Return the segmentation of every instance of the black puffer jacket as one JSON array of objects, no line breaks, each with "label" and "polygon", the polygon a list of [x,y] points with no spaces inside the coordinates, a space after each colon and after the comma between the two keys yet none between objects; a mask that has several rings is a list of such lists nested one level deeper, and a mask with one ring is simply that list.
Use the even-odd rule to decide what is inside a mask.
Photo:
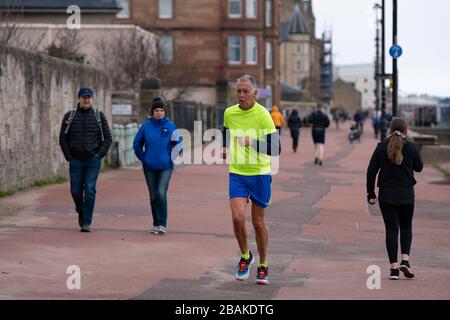
[{"label": "black puffer jacket", "polygon": [[84,160],[96,155],[100,158],[104,157],[108,151],[112,142],[111,134],[106,117],[100,110],[98,113],[101,119],[102,129],[103,129],[104,141],[102,141],[102,137],[100,127],[96,119],[93,107],[85,110],[79,107],[78,104],[76,114],[70,125],[69,130],[67,134],[64,133],[68,124],[68,120],[71,112],[66,113],[64,116],[61,127],[59,140],[62,150],[67,161],[74,159]]}]

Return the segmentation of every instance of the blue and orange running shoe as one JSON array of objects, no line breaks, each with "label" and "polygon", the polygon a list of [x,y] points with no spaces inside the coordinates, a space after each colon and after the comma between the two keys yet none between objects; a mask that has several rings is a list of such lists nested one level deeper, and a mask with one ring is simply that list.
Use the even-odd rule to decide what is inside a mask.
[{"label": "blue and orange running shoe", "polygon": [[241,257],[240,261],[236,268],[235,275],[236,280],[242,281],[248,278],[249,276],[249,271],[250,267],[253,262],[254,258],[253,259],[253,255],[250,251],[250,255],[249,259],[245,260],[245,259]]},{"label": "blue and orange running shoe", "polygon": [[263,267],[257,267],[256,282],[258,284],[268,285],[269,284],[268,275],[268,267],[261,266]]}]

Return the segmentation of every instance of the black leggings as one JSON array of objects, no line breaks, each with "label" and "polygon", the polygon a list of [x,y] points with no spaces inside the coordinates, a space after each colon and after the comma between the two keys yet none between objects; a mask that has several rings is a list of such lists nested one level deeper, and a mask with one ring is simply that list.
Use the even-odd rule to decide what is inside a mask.
[{"label": "black leggings", "polygon": [[386,245],[389,258],[391,264],[398,261],[398,240],[399,228],[400,230],[400,236],[401,254],[410,254],[412,239],[412,223],[414,208],[414,203],[406,205],[396,205],[380,202],[379,204],[385,225],[386,231]]}]

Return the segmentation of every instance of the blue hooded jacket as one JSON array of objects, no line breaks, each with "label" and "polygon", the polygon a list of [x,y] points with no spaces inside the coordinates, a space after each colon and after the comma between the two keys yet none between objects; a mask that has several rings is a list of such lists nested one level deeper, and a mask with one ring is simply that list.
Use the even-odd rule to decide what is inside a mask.
[{"label": "blue hooded jacket", "polygon": [[143,123],[135,137],[133,147],[137,158],[143,162],[144,167],[155,170],[161,170],[174,167],[173,161],[183,150],[182,138],[179,133],[174,123],[166,116],[160,120],[150,118]]}]

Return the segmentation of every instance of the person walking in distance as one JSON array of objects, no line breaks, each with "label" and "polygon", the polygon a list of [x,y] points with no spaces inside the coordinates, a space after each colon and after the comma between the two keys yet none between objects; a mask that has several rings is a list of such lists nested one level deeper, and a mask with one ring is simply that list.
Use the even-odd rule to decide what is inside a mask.
[{"label": "person walking in distance", "polygon": [[284,125],[285,125],[285,121],[283,116],[278,107],[279,106],[274,105],[272,108],[271,112],[271,116],[275,126],[278,131],[278,132],[281,137],[281,130]]},{"label": "person walking in distance", "polygon": [[319,165],[323,164],[324,147],[325,141],[325,136],[326,128],[328,128],[330,124],[330,121],[321,104],[319,103],[317,107],[317,110],[310,115],[310,121],[312,124],[312,136],[315,147],[315,157],[314,164]]},{"label": "person walking in distance", "polygon": [[134,150],[137,157],[143,163],[143,170],[149,192],[151,209],[153,220],[153,226],[149,232],[153,234],[165,235],[167,231],[167,220],[168,214],[167,193],[174,166],[173,160],[182,154],[183,146],[181,137],[174,123],[165,114],[165,105],[161,98],[154,98],[150,111],[151,117],[144,122],[140,127],[135,137],[133,145]]},{"label": "person walking in distance", "polygon": [[93,93],[92,89],[84,87],[79,90],[78,96],[79,102],[76,108],[66,113],[63,118],[59,136],[59,143],[66,159],[69,163],[70,183],[71,194],[78,214],[78,223],[82,232],[91,232],[91,226],[96,197],[96,185],[101,165],[101,159],[105,156],[109,149],[112,142],[112,138],[107,120],[104,114],[93,107]]},{"label": "person walking in distance", "polygon": [[298,144],[300,133],[300,129],[302,126],[302,122],[299,116],[298,115],[298,111],[294,109],[288,119],[288,125],[293,143],[292,147],[295,154],[297,152]]},{"label": "person walking in distance", "polygon": [[[401,118],[394,118],[391,122],[387,138],[378,144],[371,158],[367,171],[367,201],[372,205],[376,204],[375,181],[378,173],[378,181],[377,185],[379,189],[378,199],[386,230],[386,245],[390,264],[390,272],[389,279],[398,280],[400,271],[409,279],[415,276],[409,262],[412,239],[412,224],[415,200],[414,186],[416,182],[413,171],[420,172],[423,168],[423,163],[417,146],[407,139],[407,122]],[[402,261],[398,266],[398,244],[399,228],[400,230],[400,241]]]},{"label": "person walking in distance", "polygon": [[242,281],[249,277],[250,267],[254,260],[253,253],[248,249],[246,222],[245,218],[247,203],[252,200],[251,213],[259,257],[259,262],[256,274],[256,284],[269,284],[269,269],[267,259],[268,233],[265,221],[265,210],[270,203],[271,195],[271,161],[270,156],[278,156],[281,151],[279,136],[269,112],[262,106],[256,102],[257,86],[255,79],[247,74],[237,80],[236,88],[238,104],[228,107],[224,114],[222,158],[230,157],[229,174],[229,194],[234,232],[241,252],[241,257],[235,271],[235,279]]}]

